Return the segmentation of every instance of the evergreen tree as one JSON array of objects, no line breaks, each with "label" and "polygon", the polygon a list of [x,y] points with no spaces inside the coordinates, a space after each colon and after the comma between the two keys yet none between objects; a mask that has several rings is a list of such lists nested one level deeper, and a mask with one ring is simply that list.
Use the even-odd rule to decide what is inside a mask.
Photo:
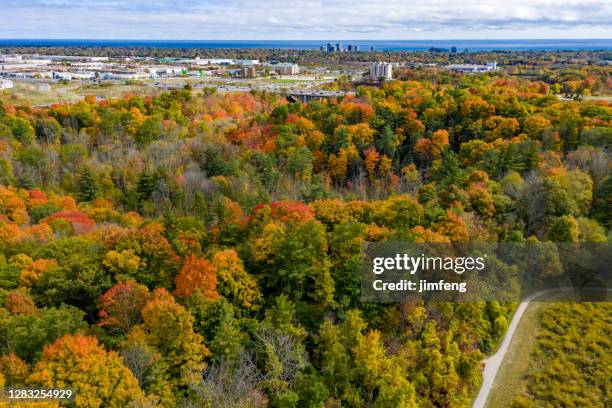
[{"label": "evergreen tree", "polygon": [[77,200],[81,202],[88,202],[92,201],[97,197],[98,191],[97,185],[92,173],[86,166],[81,172],[79,176],[78,185]]},{"label": "evergreen tree", "polygon": [[146,172],[143,172],[138,178],[136,191],[138,199],[139,204],[141,204],[152,196],[156,186],[156,179],[153,175]]}]

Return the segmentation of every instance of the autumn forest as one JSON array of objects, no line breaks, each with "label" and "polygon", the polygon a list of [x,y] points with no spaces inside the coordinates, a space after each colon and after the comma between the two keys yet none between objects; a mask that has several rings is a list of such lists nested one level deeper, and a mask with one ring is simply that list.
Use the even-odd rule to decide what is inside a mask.
[{"label": "autumn forest", "polygon": [[[498,73],[479,75],[419,75],[418,71],[404,71],[398,80],[356,88],[356,96],[290,104],[282,95],[261,92],[227,93],[186,88],[150,96],[127,94],[117,99],[35,107],[4,98],[0,111],[0,385],[75,389],[77,407],[469,407],[481,383],[481,359],[495,350],[506,331],[516,304],[503,302],[370,304],[360,299],[360,272],[363,243],[399,240],[415,242],[523,241],[607,242],[612,221],[612,179],[610,156],[612,136],[612,105],[607,100],[564,100],[546,82]],[[545,314],[535,353],[545,370],[534,374],[529,388],[512,403],[516,406],[605,406],[610,399],[610,334],[610,305],[557,305]],[[576,88],[610,89],[609,71],[574,84]],[[555,375],[560,367],[580,385],[568,390]],[[560,328],[570,326],[589,336],[588,342],[574,331],[569,341]],[[591,315],[594,328],[575,315]],[[560,352],[555,342],[567,346],[569,356]]]}]

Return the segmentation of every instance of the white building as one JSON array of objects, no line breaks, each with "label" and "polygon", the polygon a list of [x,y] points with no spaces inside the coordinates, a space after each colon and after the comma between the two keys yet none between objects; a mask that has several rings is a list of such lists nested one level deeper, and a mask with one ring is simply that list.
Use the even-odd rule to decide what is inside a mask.
[{"label": "white building", "polygon": [[177,62],[188,64],[204,66],[219,65],[234,65],[235,60],[231,59],[224,59],[204,58],[197,57],[192,60],[178,60]]},{"label": "white building", "polygon": [[187,67],[183,66],[163,65],[158,65],[154,66],[146,67],[145,71],[147,71],[151,74],[151,78],[165,77],[180,76],[182,73],[187,71]]},{"label": "white building", "polygon": [[16,71],[21,70],[32,69],[42,67],[51,64],[51,60],[34,59],[22,60],[18,62],[4,63],[6,62],[0,62],[0,71]]},{"label": "white building", "polygon": [[0,55],[0,62],[9,63],[19,63],[23,61],[23,59],[21,55]]},{"label": "white building", "polygon": [[[52,71],[52,78],[58,80],[63,80],[67,81],[76,80],[90,80],[95,78],[95,72],[86,72],[80,71],[82,72],[59,71]],[[46,77],[41,74],[40,77]]]},{"label": "white building", "polygon": [[394,66],[390,63],[382,62],[374,62],[370,67],[370,77],[375,79],[379,79],[383,78],[389,80],[393,79],[392,71]]},{"label": "white building", "polygon": [[296,75],[300,73],[300,70],[298,65],[297,64],[289,63],[283,63],[281,64],[276,64],[271,66],[272,69],[280,75]]},{"label": "white building", "polygon": [[489,72],[497,70],[497,63],[494,61],[485,65],[473,64],[452,64],[446,67],[448,70],[456,72],[467,73],[480,73]]},{"label": "white building", "polygon": [[6,89],[13,88],[13,81],[6,79],[0,79],[0,89]]},{"label": "white building", "polygon": [[150,78],[151,74],[147,72],[137,71],[136,72],[130,71],[113,71],[109,72],[105,72],[100,74],[100,75],[103,80],[145,80]]},{"label": "white building", "polygon": [[58,61],[81,62],[100,62],[109,61],[109,57],[84,56],[78,56],[56,55],[45,55],[43,56],[38,56],[39,59],[44,59],[55,62]]},{"label": "white building", "polygon": [[260,65],[260,60],[253,59],[251,60],[235,60],[235,65],[244,66],[251,66]]}]

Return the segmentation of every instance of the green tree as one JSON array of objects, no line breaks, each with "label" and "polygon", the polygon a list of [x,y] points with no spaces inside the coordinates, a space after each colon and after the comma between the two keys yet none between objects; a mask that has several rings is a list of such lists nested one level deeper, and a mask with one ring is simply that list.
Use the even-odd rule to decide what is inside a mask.
[{"label": "green tree", "polygon": [[13,353],[29,362],[33,362],[40,354],[44,346],[52,343],[59,338],[67,334],[82,332],[88,327],[83,318],[85,313],[75,307],[67,306],[56,308],[41,309],[31,314],[8,315],[0,309],[1,318],[0,323],[0,349],[3,354]]},{"label": "green tree", "polygon": [[85,167],[79,174],[78,185],[77,200],[81,202],[86,202],[93,201],[97,197],[98,193],[98,187],[96,182],[94,176],[89,168]]},{"label": "green tree", "polygon": [[579,229],[578,223],[574,217],[568,215],[564,215],[555,219],[552,223],[550,229],[548,233],[548,237],[550,241],[557,242],[578,242],[580,230]]}]

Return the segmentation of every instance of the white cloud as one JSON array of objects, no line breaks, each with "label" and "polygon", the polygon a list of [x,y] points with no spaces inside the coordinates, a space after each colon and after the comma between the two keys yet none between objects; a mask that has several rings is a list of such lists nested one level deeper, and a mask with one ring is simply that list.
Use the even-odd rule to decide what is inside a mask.
[{"label": "white cloud", "polygon": [[324,1],[288,0],[224,0],[202,1],[133,0],[129,1],[107,0],[35,0],[19,3],[13,0],[0,0],[0,38],[91,38],[208,39],[260,39],[387,38],[403,39],[432,37],[443,38],[454,37],[477,38],[489,35],[495,37],[612,37],[612,1],[608,0],[379,0],[330,0]]}]

